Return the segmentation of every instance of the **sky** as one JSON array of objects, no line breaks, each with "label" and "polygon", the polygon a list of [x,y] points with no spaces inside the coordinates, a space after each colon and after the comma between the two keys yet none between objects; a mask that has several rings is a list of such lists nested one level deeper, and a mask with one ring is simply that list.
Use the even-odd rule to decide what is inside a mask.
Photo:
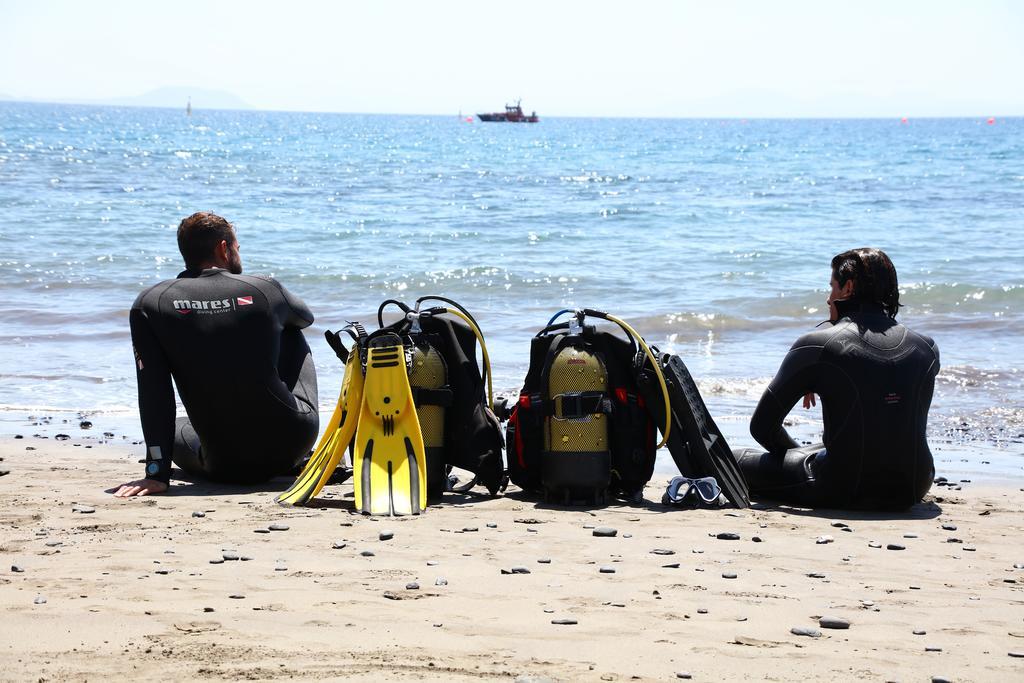
[{"label": "sky", "polygon": [[661,0],[341,1],[192,0],[133,2],[108,0],[0,0],[0,97],[54,101],[109,101],[137,97],[165,87],[191,93],[197,108],[224,92],[255,108],[277,110],[429,114],[489,112],[521,96],[524,108],[546,116],[727,117],[993,116],[1024,115],[1024,3],[1011,0],[934,1]]}]

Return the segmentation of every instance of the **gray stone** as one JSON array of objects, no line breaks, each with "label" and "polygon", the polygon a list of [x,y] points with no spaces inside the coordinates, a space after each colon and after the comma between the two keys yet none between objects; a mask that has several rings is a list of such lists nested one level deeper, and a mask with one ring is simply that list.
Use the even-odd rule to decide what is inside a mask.
[{"label": "gray stone", "polygon": [[844,522],[840,521],[833,521],[829,524],[835,528],[848,528],[848,524]]},{"label": "gray stone", "polygon": [[734,572],[723,572],[722,574],[722,578],[729,579],[736,579],[738,575]]},{"label": "gray stone", "polygon": [[34,599],[33,603],[38,605],[42,604],[46,604],[47,600],[44,596],[40,595],[39,595]]},{"label": "gray stone", "polygon": [[513,566],[510,570],[512,574],[530,574],[531,572],[527,567],[523,566]]},{"label": "gray stone", "polygon": [[881,543],[876,541],[869,541],[868,546],[871,548],[881,548]]},{"label": "gray stone", "polygon": [[662,568],[677,569],[681,566],[680,563],[676,562],[677,563],[671,563],[663,565],[662,564]]},{"label": "gray stone", "polygon": [[170,570],[166,569],[159,569],[155,571],[155,574],[160,575],[168,575]]},{"label": "gray stone", "polygon": [[560,619],[554,619],[550,622],[555,625],[574,625],[578,624],[578,620],[571,618],[564,618]]},{"label": "gray stone", "polygon": [[681,679],[688,679],[686,680],[692,679],[692,675],[688,672],[680,671],[675,673],[676,677],[676,678]]},{"label": "gray stone", "polygon": [[632,534],[630,533],[624,533],[623,536],[623,538],[627,539],[632,538]]},{"label": "gray stone", "polygon": [[252,561],[254,558],[252,556],[246,555],[241,555],[240,558],[241,561]]},{"label": "gray stone", "polygon": [[551,559],[546,557],[545,558],[541,558],[537,559],[537,563],[544,564],[549,564],[551,563]]},{"label": "gray stone", "polygon": [[205,512],[199,511],[194,511],[191,513],[191,517],[196,518],[205,518],[206,515]]},{"label": "gray stone", "polygon": [[968,552],[972,552],[976,551],[976,547],[969,545],[963,545],[962,548],[963,550]]},{"label": "gray stone", "polygon": [[716,538],[720,540],[740,540],[739,534],[732,532],[721,532],[716,534]]},{"label": "gray stone", "polygon": [[926,652],[942,652],[942,648],[937,646],[926,646],[925,649]]},{"label": "gray stone", "polygon": [[241,558],[238,553],[234,551],[224,551],[222,554],[223,559],[227,561],[237,561]]},{"label": "gray stone", "polygon": [[254,529],[254,533],[263,534],[269,534],[271,530],[263,528],[258,528],[260,529]]},{"label": "gray stone", "polygon": [[337,549],[335,550],[344,549],[348,544],[342,541],[334,541],[332,544],[332,549]]},{"label": "gray stone", "polygon": [[436,566],[439,564],[438,561],[434,560],[428,560],[426,563],[427,566]]},{"label": "gray stone", "polygon": [[245,596],[241,594],[233,594],[229,595],[230,600],[231,599],[239,600],[245,598]]},{"label": "gray stone", "polygon": [[19,565],[15,565],[17,564],[11,566],[11,571],[14,573],[23,573],[24,569]]},{"label": "gray stone", "polygon": [[707,614],[708,612],[709,611],[705,608],[699,608],[696,610],[698,614]]},{"label": "gray stone", "polygon": [[210,564],[223,564],[225,560],[222,558],[214,558],[210,560],[209,561]]},{"label": "gray stone", "polygon": [[926,631],[922,629],[916,629],[912,631],[913,635],[920,636],[926,635]]},{"label": "gray stone", "polygon": [[824,616],[819,619],[819,625],[821,628],[834,629],[847,629],[851,626],[848,620],[838,617]]},{"label": "gray stone", "polygon": [[216,610],[214,608],[210,607],[204,607],[203,610],[204,613],[212,613]]},{"label": "gray stone", "polygon": [[829,535],[821,535],[816,540],[816,544],[828,544],[834,542],[834,538]]},{"label": "gray stone", "polygon": [[808,578],[823,579],[827,578],[827,575],[825,573],[817,572],[812,572],[807,574]]},{"label": "gray stone", "polygon": [[599,568],[599,573],[607,574],[611,574],[616,573],[616,569],[610,566],[606,565]]},{"label": "gray stone", "polygon": [[417,590],[421,587],[420,586],[417,582],[411,582],[406,584],[405,588],[407,589],[405,590]]},{"label": "gray stone", "polygon": [[818,629],[811,627],[806,627],[798,626],[790,629],[790,633],[794,635],[815,638],[819,638],[822,634]]},{"label": "gray stone", "polygon": [[913,533],[907,533],[903,535],[903,538],[908,539],[914,539],[918,538],[918,535]]},{"label": "gray stone", "polygon": [[465,533],[478,532],[478,527],[464,527],[461,531]]},{"label": "gray stone", "polygon": [[944,530],[949,531],[956,531],[958,527],[954,524],[943,524],[941,528]]},{"label": "gray stone", "polygon": [[85,505],[73,505],[72,508],[72,512],[76,512],[82,514],[91,514],[95,513],[95,508]]},{"label": "gray stone", "polygon": [[282,523],[273,523],[268,526],[268,530],[273,531],[288,531],[290,527],[286,524]]},{"label": "gray stone", "polygon": [[900,544],[890,543],[886,545],[886,550],[899,551],[905,550],[905,546]]},{"label": "gray stone", "polygon": [[487,528],[497,528],[498,525],[495,523],[491,522],[486,524]]},{"label": "gray stone", "polygon": [[383,530],[379,532],[378,537],[380,541],[384,541],[391,540],[394,536],[394,532],[390,530]]},{"label": "gray stone", "polygon": [[364,557],[374,557],[375,553],[373,551],[369,550],[365,550],[360,552],[360,555]]},{"label": "gray stone", "polygon": [[1007,653],[1009,657],[1018,658],[1024,658],[1024,651],[1011,651]]},{"label": "gray stone", "polygon": [[617,536],[618,532],[615,528],[602,526],[593,529],[592,535],[598,537],[613,537]]},{"label": "gray stone", "polygon": [[666,556],[674,555],[675,551],[673,550],[660,548],[656,548],[651,550],[651,554]]},{"label": "gray stone", "polygon": [[448,580],[442,577],[438,577],[435,581],[435,585],[438,586],[444,586],[448,585]]},{"label": "gray stone", "polygon": [[751,536],[751,541],[756,543],[760,543],[764,541],[763,540],[760,536]]}]

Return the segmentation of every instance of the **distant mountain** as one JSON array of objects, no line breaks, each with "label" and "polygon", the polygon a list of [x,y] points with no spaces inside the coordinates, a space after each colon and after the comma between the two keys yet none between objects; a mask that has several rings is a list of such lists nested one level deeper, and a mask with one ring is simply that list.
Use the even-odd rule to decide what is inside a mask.
[{"label": "distant mountain", "polygon": [[192,109],[252,109],[253,107],[238,97],[228,92],[183,86],[171,86],[159,88],[139,96],[115,98],[96,103],[124,106],[135,106],[184,108],[191,97]]},{"label": "distant mountain", "polygon": [[171,86],[156,89],[141,95],[113,98],[91,99],[55,97],[39,98],[22,98],[0,93],[0,100],[11,100],[29,102],[49,102],[75,104],[171,108],[179,108],[184,110],[190,98],[193,110],[210,109],[254,109],[251,105],[229,92],[182,86]]}]

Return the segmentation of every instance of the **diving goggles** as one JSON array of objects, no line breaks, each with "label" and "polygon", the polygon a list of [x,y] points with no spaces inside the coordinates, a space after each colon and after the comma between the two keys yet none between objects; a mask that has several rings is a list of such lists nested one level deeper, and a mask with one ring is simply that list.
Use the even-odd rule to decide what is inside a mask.
[{"label": "diving goggles", "polygon": [[662,500],[664,504],[684,505],[689,504],[697,505],[701,502],[708,504],[713,504],[717,503],[722,493],[721,488],[714,477],[707,477],[692,479],[682,476],[676,476],[669,483]]}]

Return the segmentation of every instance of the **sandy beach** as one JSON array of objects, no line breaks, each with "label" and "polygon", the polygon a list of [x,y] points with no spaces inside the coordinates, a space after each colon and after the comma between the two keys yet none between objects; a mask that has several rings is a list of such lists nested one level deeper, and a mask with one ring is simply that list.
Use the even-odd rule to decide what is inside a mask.
[{"label": "sandy beach", "polygon": [[[0,601],[4,625],[0,656],[4,680],[167,679],[173,679],[524,680],[932,680],[1024,680],[1024,572],[1022,492],[1018,485],[935,487],[927,500],[904,515],[805,511],[759,505],[744,511],[672,511],[659,504],[664,478],[650,482],[644,506],[613,505],[603,509],[553,508],[511,490],[504,497],[454,496],[417,518],[377,519],[353,514],[351,484],[329,486],[313,508],[284,509],[272,500],[290,481],[245,488],[176,481],[169,496],[116,500],[104,490],[138,473],[140,447],[117,441],[26,437],[0,442],[0,551]],[[820,617],[846,620],[847,629],[824,628]],[[615,529],[613,537],[594,536],[600,526]]]}]

